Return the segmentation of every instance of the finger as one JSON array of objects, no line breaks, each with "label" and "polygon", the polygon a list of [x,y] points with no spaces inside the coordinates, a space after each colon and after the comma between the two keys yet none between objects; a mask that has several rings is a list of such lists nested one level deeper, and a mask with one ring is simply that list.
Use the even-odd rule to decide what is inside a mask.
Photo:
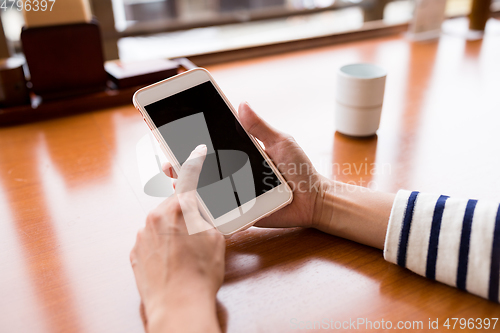
[{"label": "finger", "polygon": [[190,155],[188,159],[184,163],[181,168],[179,176],[176,185],[175,192],[179,201],[186,226],[190,234],[202,231],[206,229],[205,223],[198,209],[198,202],[195,194],[199,178],[206,155],[207,151],[206,145],[199,145]]},{"label": "finger", "polygon": [[172,185],[175,192],[177,181],[175,178],[173,181],[172,179]]},{"label": "finger", "polygon": [[180,174],[176,184],[175,185],[175,192],[181,206],[186,224],[192,225],[196,225],[200,217],[200,213],[198,210],[198,204],[195,193],[203,164],[207,151],[207,146],[203,145],[200,145],[193,150],[184,164],[182,165]]},{"label": "finger", "polygon": [[145,310],[145,307],[142,301],[141,300],[140,309],[140,314],[144,328],[147,329],[148,326],[147,323],[148,322],[147,317]]},{"label": "finger", "polygon": [[171,162],[164,162],[166,163],[162,164],[162,170],[167,177],[177,179],[175,178],[179,178],[178,177],[174,169],[170,163]]},{"label": "finger", "polygon": [[184,193],[192,191],[196,189],[203,164],[206,156],[207,150],[206,145],[200,145],[196,147],[182,166],[176,187],[176,193]]},{"label": "finger", "polygon": [[272,145],[281,140],[281,133],[257,115],[246,101],[240,104],[238,109],[238,113],[241,123],[246,130],[252,135],[258,139],[263,142],[266,147],[272,146]]}]

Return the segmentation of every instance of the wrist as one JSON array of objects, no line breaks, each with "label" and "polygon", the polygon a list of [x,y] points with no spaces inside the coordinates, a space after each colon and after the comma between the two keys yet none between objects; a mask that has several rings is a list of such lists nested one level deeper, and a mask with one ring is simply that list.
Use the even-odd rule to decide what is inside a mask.
[{"label": "wrist", "polygon": [[[179,331],[181,327],[183,330],[192,332],[203,331],[209,332],[218,330],[215,302],[216,304],[216,295],[206,283],[201,283],[192,279],[186,279],[182,281],[169,281],[163,292],[153,299],[145,306],[146,310],[148,332],[152,332]],[[198,319],[192,322],[192,318]],[[210,328],[217,328],[213,330]]]},{"label": "wrist", "polygon": [[377,248],[383,249],[387,226],[394,198],[393,194],[374,191],[370,189],[334,181],[330,181],[323,186],[323,190],[318,192],[318,198],[315,205],[314,219],[314,227],[322,231],[340,237]]},{"label": "wrist", "polygon": [[334,194],[337,190],[335,188],[340,187],[344,184],[329,179],[325,177],[321,176],[321,177],[318,183],[320,185],[315,187],[315,192],[314,209],[312,221],[312,226],[317,229],[325,232],[332,233],[332,232],[326,230],[332,229],[334,220],[333,218],[334,214]]}]

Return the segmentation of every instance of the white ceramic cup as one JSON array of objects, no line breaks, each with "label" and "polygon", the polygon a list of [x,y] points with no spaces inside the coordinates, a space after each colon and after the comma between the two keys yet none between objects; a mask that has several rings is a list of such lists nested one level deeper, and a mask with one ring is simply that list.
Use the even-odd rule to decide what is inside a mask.
[{"label": "white ceramic cup", "polygon": [[375,134],[379,127],[385,89],[385,85],[387,73],[383,68],[372,64],[351,64],[340,68],[337,75],[336,105],[335,114],[335,122],[337,131],[343,134],[362,137]]}]

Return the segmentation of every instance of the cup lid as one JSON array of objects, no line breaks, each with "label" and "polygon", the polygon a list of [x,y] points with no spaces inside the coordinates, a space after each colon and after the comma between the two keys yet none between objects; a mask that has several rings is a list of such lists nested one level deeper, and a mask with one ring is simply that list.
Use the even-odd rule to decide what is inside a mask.
[{"label": "cup lid", "polygon": [[343,66],[338,70],[341,74],[346,76],[361,79],[375,79],[384,77],[387,75],[387,71],[381,67],[373,64],[363,63],[353,64]]}]

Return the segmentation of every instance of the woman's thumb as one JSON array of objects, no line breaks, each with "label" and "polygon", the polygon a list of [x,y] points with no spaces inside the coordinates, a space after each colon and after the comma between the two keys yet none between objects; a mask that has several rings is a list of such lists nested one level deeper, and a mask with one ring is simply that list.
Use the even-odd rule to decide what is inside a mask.
[{"label": "woman's thumb", "polygon": [[239,119],[245,130],[258,139],[263,142],[266,147],[270,147],[275,143],[280,140],[280,132],[275,129],[265,121],[256,114],[247,102],[244,102],[239,105],[238,111]]}]

